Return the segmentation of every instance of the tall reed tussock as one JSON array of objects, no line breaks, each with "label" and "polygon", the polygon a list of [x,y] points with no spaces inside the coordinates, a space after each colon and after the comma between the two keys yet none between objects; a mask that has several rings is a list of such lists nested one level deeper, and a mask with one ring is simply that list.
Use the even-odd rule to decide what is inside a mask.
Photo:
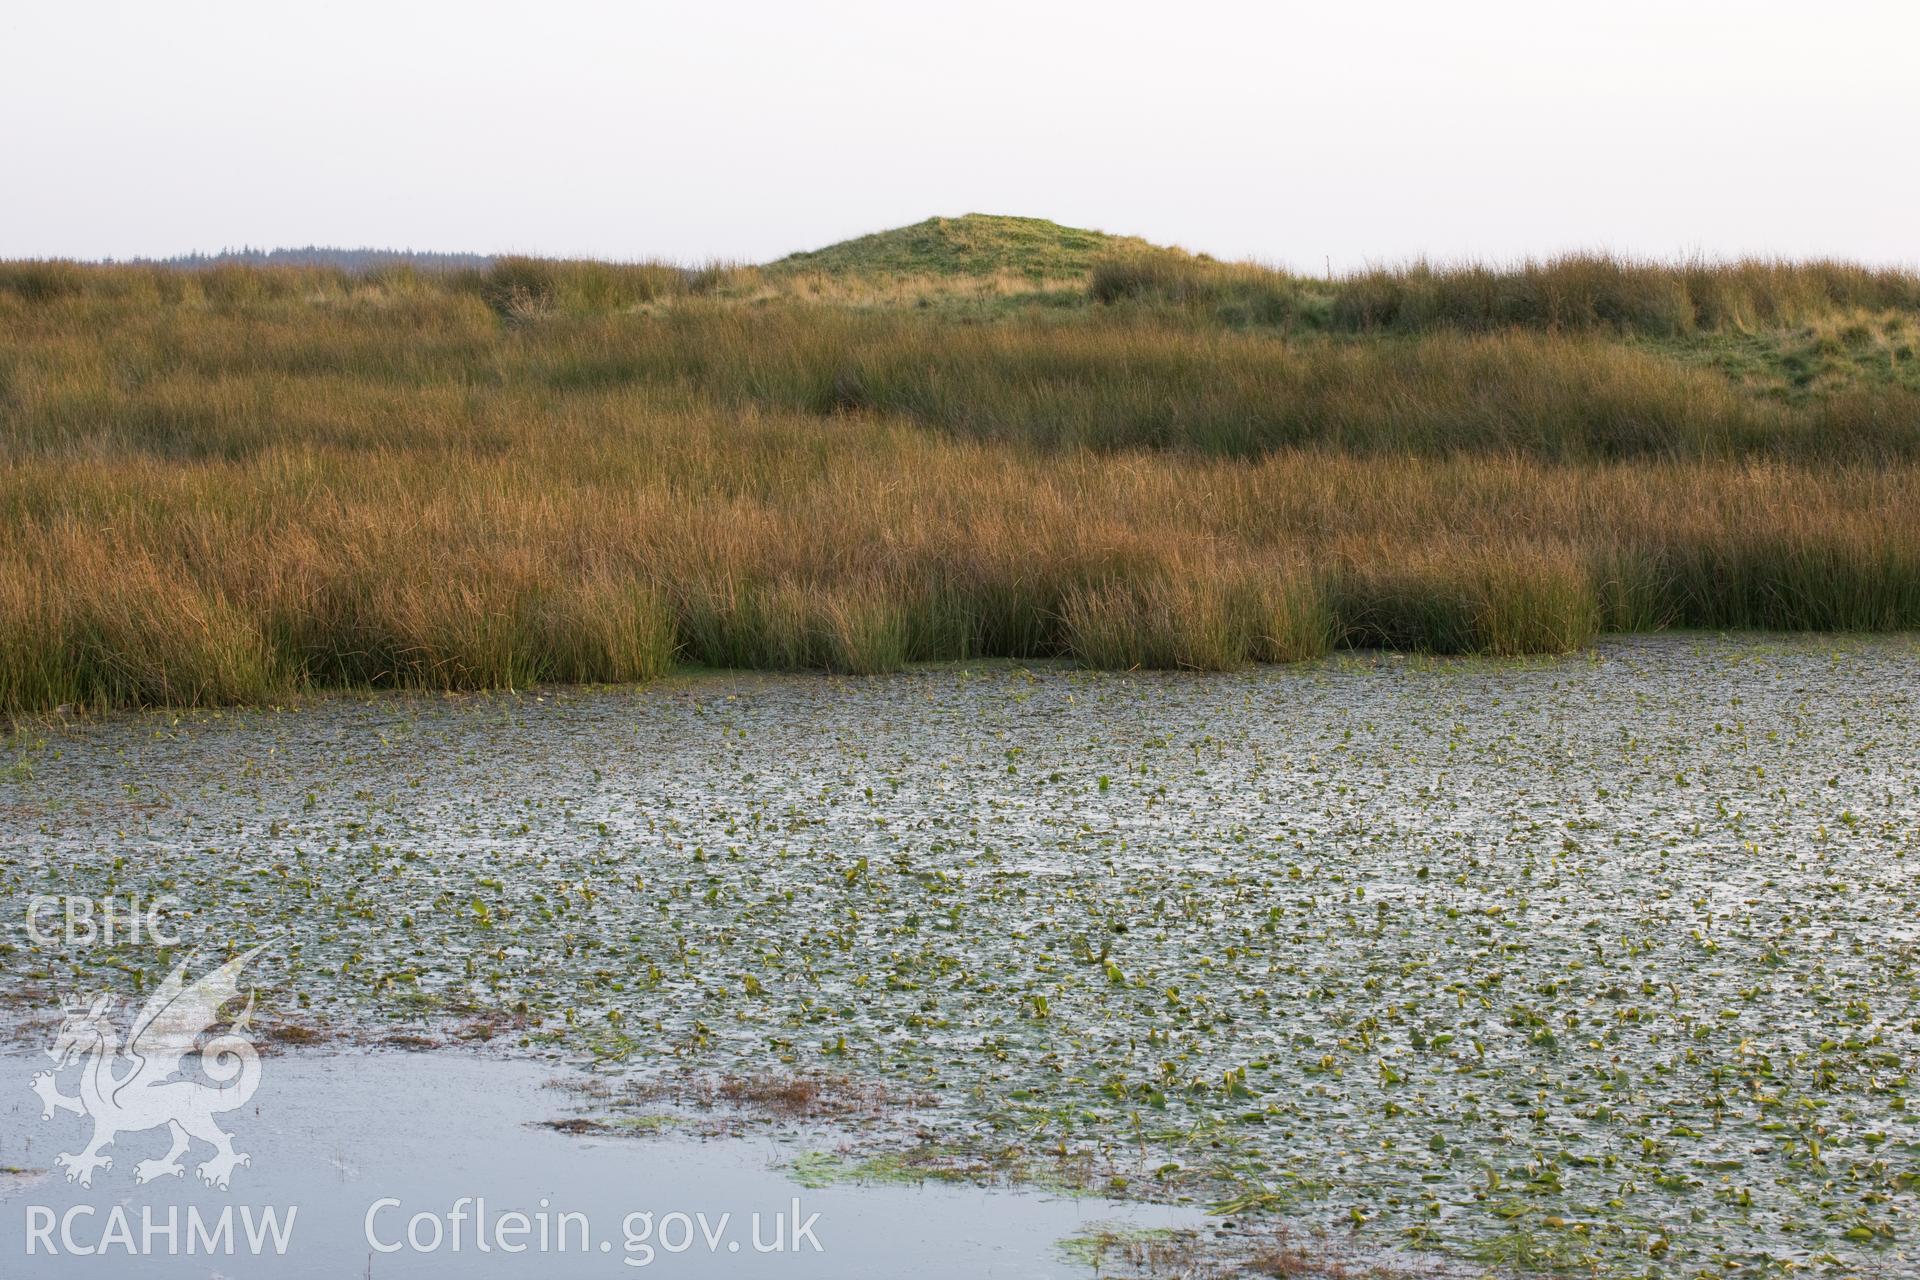
[{"label": "tall reed tussock", "polygon": [[1071,586],[1063,599],[1060,620],[1060,647],[1090,665],[1109,668],[1230,669],[1253,661],[1288,662],[1324,656],[1334,643],[1338,626],[1323,587],[1307,569],[1295,566],[1176,564],[1158,566],[1140,575]]},{"label": "tall reed tussock", "polygon": [[854,307],[744,303],[632,271],[585,284],[564,264],[511,265],[470,278],[276,268],[173,272],[53,266],[0,270],[0,710],[266,701],[332,687],[468,688],[647,679],[682,663],[866,673],[930,659],[1055,656],[1101,666],[1212,669],[1313,657],[1344,645],[1501,654],[1565,651],[1601,632],[1667,627],[1889,629],[1920,627],[1920,450],[1911,400],[1893,386],[1787,404],[1597,332],[1432,332],[1401,337],[1291,340],[1126,306],[993,321]]}]

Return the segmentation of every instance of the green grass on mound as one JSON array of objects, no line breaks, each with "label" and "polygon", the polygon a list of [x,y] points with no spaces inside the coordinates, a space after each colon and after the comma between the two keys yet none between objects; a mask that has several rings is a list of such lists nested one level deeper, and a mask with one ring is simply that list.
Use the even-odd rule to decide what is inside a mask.
[{"label": "green grass on mound", "polygon": [[1155,247],[1136,237],[1115,236],[1100,231],[1069,227],[1044,219],[972,213],[959,217],[940,217],[843,241],[817,250],[792,254],[769,266],[771,272],[815,272],[832,275],[907,276],[963,276],[1006,272],[1040,280],[1086,276],[1100,258],[1117,253],[1156,252]]}]

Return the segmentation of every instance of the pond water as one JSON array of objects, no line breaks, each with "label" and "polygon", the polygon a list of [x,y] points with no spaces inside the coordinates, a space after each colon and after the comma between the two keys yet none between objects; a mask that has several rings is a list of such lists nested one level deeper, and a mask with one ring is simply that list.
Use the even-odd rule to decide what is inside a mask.
[{"label": "pond water", "polygon": [[1338,1232],[1359,1246],[1496,1265],[1580,1265],[1623,1274],[1826,1264],[1868,1274],[1910,1273],[1920,1134],[1907,1104],[1920,1036],[1920,714],[1914,641],[1669,636],[1613,643],[1568,660],[1510,663],[1366,657],[1225,675],[1106,674],[982,664],[859,680],[721,675],[628,689],[330,700],[291,710],[133,716],[17,734],[0,754],[0,881],[9,895],[160,896],[177,946],[44,944],[11,919],[0,990],[22,1047],[45,1043],[63,992],[150,993],[175,961],[265,946],[248,973],[269,1035],[467,1041],[632,1078],[850,1077],[917,1099],[911,1122],[863,1124],[854,1161],[912,1145],[1028,1178]]},{"label": "pond water", "polygon": [[[23,1087],[0,1104],[0,1161],[25,1171],[0,1180],[0,1258],[22,1259],[33,1276],[205,1276],[216,1273],[285,1277],[730,1275],[802,1277],[1030,1277],[1081,1274],[1075,1243],[1093,1235],[1146,1236],[1197,1222],[1196,1212],[1083,1198],[950,1185],[802,1185],[789,1171],[794,1149],[765,1137],[579,1136],[534,1123],[574,1117],[577,1102],[544,1065],[467,1054],[282,1054],[267,1059],[253,1100],[228,1118],[236,1143],[250,1158],[224,1191],[201,1185],[192,1172],[139,1185],[129,1173],[136,1161],[164,1154],[164,1133],[129,1134],[115,1144],[116,1162],[85,1189],[61,1178],[53,1156],[82,1146],[87,1130],[76,1116],[41,1122],[39,1104]],[[26,1082],[47,1060],[0,1057],[0,1080]],[[133,1240],[158,1246],[133,1257],[112,1240],[113,1209],[121,1209]],[[219,1252],[221,1213],[230,1212],[235,1253]],[[171,1213],[178,1228],[172,1253],[165,1232],[146,1234]],[[204,1233],[189,1240],[189,1211],[198,1214]],[[257,1257],[248,1247],[250,1220],[262,1244]]]}]

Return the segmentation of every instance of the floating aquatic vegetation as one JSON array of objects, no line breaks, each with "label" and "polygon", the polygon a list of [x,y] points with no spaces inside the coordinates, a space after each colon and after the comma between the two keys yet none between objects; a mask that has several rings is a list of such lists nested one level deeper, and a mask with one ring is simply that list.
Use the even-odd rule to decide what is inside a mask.
[{"label": "floating aquatic vegetation", "polygon": [[[182,948],[274,945],[262,965],[261,1022],[478,1036],[648,1079],[685,1069],[750,1080],[857,1079],[933,1101],[913,1122],[940,1150],[1086,1170],[1099,1187],[1344,1233],[1361,1247],[1426,1249],[1490,1265],[1685,1275],[1829,1265],[1864,1274],[1911,1271],[1920,1143],[1909,1100],[1920,1035],[1920,718],[1911,641],[1770,642],[1665,636],[1558,662],[1355,659],[1203,677],[978,666],[863,680],[710,676],[643,689],[323,702],[297,711],[131,716],[44,733],[0,747],[0,884],[14,900],[31,893],[175,895]],[[42,948],[12,926],[0,999],[19,1006],[78,984],[132,992],[160,977],[179,950]]]}]

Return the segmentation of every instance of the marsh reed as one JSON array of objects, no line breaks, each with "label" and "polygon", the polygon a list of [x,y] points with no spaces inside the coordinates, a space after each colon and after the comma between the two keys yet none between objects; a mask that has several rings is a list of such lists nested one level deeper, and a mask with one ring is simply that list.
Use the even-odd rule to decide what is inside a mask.
[{"label": "marsh reed", "polygon": [[1340,646],[1513,654],[1575,649],[1600,632],[1682,627],[1848,630],[1920,627],[1920,412],[1897,380],[1794,400],[1766,395],[1639,341],[1686,316],[1727,333],[1863,309],[1891,361],[1916,304],[1912,278],[1816,267],[1702,285],[1679,270],[1632,288],[1654,301],[1617,319],[1597,303],[1472,308],[1436,297],[1524,294],[1521,284],[1353,277],[1307,327],[1249,328],[1220,319],[1221,286],[1117,285],[1098,270],[1073,306],[1051,296],[993,315],[788,297],[757,272],[515,261],[457,274],[0,264],[0,710],[273,700],[316,688],[396,685],[447,688],[649,679],[678,663],[869,672],[934,658],[1062,656],[1105,667],[1219,668],[1313,657]]}]

